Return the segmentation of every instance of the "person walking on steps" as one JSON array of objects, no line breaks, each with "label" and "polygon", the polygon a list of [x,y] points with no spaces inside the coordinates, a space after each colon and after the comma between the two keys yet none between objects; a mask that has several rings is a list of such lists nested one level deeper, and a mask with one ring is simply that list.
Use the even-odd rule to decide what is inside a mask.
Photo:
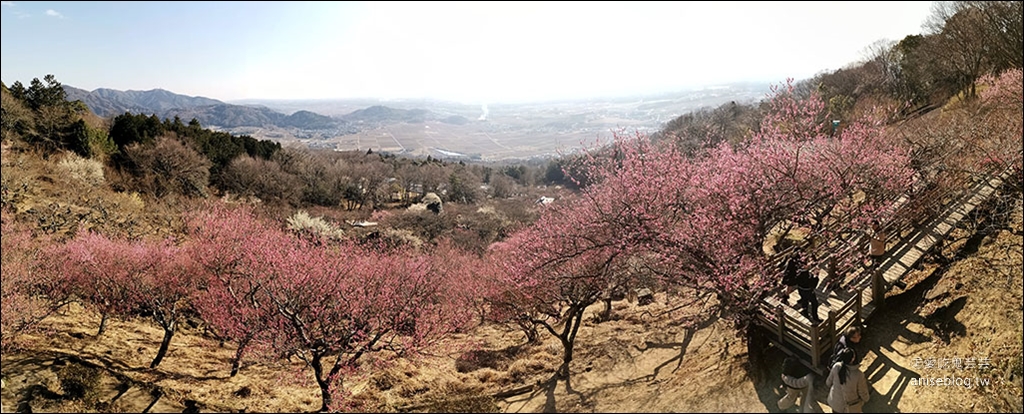
[{"label": "person walking on steps", "polygon": [[845,349],[849,349],[853,351],[856,359],[859,356],[855,347],[861,341],[862,335],[862,330],[859,326],[853,325],[848,328],[844,334],[839,337],[835,345],[829,361],[829,367],[836,362],[837,362],[839,357]]},{"label": "person walking on steps", "polygon": [[[869,272],[874,272],[878,271],[886,253],[886,241],[888,234],[881,226],[878,220],[872,220],[868,255],[870,259],[871,263],[869,268]],[[906,283],[898,279],[891,284],[902,289],[906,289]]]}]

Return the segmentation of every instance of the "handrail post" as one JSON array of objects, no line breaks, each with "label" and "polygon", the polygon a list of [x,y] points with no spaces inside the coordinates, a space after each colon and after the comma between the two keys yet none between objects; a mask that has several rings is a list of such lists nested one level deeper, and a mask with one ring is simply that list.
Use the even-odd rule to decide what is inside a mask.
[{"label": "handrail post", "polygon": [[810,352],[812,360],[812,364],[816,369],[819,365],[820,360],[819,343],[820,343],[819,336],[819,331],[818,326],[819,325],[810,320],[810,330],[811,348]]},{"label": "handrail post", "polygon": [[781,346],[784,344],[784,316],[785,316],[783,308],[781,305],[778,305],[776,309],[776,315],[778,324],[777,325],[777,330],[778,340]]},{"label": "handrail post", "polygon": [[856,326],[862,326],[862,319],[863,297],[863,289],[859,287],[856,291],[856,295],[854,307],[855,311],[854,317],[856,322]]},{"label": "handrail post", "polygon": [[836,323],[836,319],[835,311],[830,309],[828,313],[828,321],[829,335],[826,349],[831,349],[835,345],[837,338]]},{"label": "handrail post", "polygon": [[882,273],[880,269],[877,268],[873,270],[872,277],[872,290],[873,302],[875,302],[875,310],[880,309],[884,304],[885,293],[882,280]]}]

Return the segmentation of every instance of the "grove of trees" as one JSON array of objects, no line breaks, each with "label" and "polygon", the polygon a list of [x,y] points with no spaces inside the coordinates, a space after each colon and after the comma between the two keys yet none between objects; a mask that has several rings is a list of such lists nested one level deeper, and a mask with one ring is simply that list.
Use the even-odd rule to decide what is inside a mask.
[{"label": "grove of trees", "polygon": [[[0,351],[18,348],[18,338],[73,301],[97,313],[96,337],[104,334],[108,318],[144,318],[164,332],[148,368],[157,368],[166,357],[184,320],[198,318],[212,337],[236,347],[226,370],[234,377],[257,347],[301,359],[317,383],[322,411],[346,408],[346,381],[370,355],[383,359],[413,356],[455,333],[470,332],[480,324],[498,322],[520,328],[532,344],[546,334],[558,339],[563,356],[556,372],[568,382],[586,309],[605,300],[604,320],[610,317],[612,292],[644,286],[668,291],[676,298],[708,304],[682,325],[693,328],[717,316],[733,322],[736,333],[749,339],[759,304],[779,286],[779,274],[765,244],[772,234],[803,228],[812,261],[873,219],[896,221],[931,215],[937,201],[896,205],[901,196],[935,190],[939,195],[957,192],[970,180],[1006,173],[1009,178],[998,196],[1004,211],[1019,206],[1024,186],[1024,87],[1021,66],[1021,2],[947,2],[937,6],[927,34],[876,45],[868,61],[802,82],[787,81],[757,105],[729,104],[679,117],[654,136],[617,132],[613,143],[539,165],[479,165],[358,152],[318,152],[207,130],[198,124],[128,113],[98,123],[80,103],[70,103],[53,75],[3,89],[2,301]],[[99,165],[66,203],[41,203],[46,172],[20,173],[24,153],[57,158],[70,151]],[[555,204],[533,205],[543,183],[566,187]],[[51,213],[75,224],[62,232],[41,219]],[[368,229],[330,224],[355,217],[379,226]],[[301,208],[313,210],[325,231],[294,223],[314,220]],[[408,208],[429,194],[434,211]],[[129,231],[150,219],[162,232]],[[144,210],[170,212],[158,217],[137,213]]]}]

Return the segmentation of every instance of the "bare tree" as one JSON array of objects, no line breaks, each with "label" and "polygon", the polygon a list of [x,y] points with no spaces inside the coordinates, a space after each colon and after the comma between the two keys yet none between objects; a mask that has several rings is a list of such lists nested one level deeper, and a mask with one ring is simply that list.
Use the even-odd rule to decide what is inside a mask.
[{"label": "bare tree", "polygon": [[161,136],[151,145],[135,143],[126,148],[127,155],[135,167],[138,188],[159,198],[169,194],[206,197],[209,183],[209,170],[211,163],[207,158],[193,149],[186,146],[176,138],[169,136]]},{"label": "bare tree", "polygon": [[493,198],[500,198],[502,199],[507,198],[513,194],[515,189],[515,183],[512,178],[502,173],[495,173],[491,175],[490,186]]},{"label": "bare tree", "polygon": [[966,90],[967,97],[972,99],[977,96],[976,81],[984,74],[1022,65],[1024,50],[1022,37],[1021,2],[969,1],[936,2],[929,17],[924,26],[937,40],[930,52],[935,55],[937,67],[961,90]]},{"label": "bare tree", "polygon": [[981,1],[974,2],[985,18],[986,22],[985,28],[986,40],[989,45],[988,50],[996,70],[1000,71],[1011,68],[1019,68],[1024,67],[1024,2],[1018,1]]}]

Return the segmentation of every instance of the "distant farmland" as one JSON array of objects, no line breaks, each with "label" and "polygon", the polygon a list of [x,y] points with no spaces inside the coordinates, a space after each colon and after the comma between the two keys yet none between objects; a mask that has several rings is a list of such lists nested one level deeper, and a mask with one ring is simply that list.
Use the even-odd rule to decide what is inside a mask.
[{"label": "distant farmland", "polygon": [[606,140],[611,137],[611,131],[543,132],[524,130],[495,131],[486,124],[452,125],[438,122],[426,122],[421,124],[395,124],[364,131],[356,134],[328,139],[339,150],[357,149],[361,150],[370,149],[414,156],[455,157],[461,155],[472,159],[491,160],[553,156],[561,151],[579,148],[582,142],[594,143],[597,139]]}]

